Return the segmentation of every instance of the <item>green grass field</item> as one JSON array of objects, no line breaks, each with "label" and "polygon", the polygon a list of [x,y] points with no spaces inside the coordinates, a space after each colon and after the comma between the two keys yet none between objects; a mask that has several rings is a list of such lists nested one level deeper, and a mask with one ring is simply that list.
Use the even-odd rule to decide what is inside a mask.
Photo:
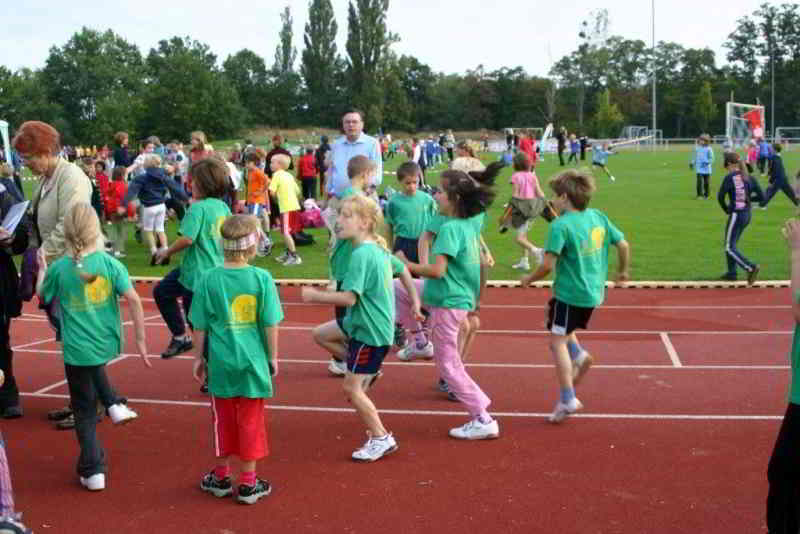
[{"label": "green grass field", "polygon": [[[633,280],[715,280],[726,270],[723,248],[723,234],[726,217],[716,201],[716,193],[725,171],[721,168],[721,150],[715,149],[716,164],[711,180],[712,198],[707,201],[695,199],[695,178],[688,166],[689,154],[688,150],[652,151],[622,150],[610,158],[609,165],[617,181],[613,183],[600,174],[596,174],[597,190],[589,206],[605,212],[625,234],[632,251],[631,276]],[[739,242],[740,252],[761,266],[760,280],[783,280],[789,277],[788,254],[779,230],[785,220],[795,215],[795,209],[782,193],[778,193],[765,212],[754,208],[752,221]],[[510,195],[510,168],[505,168],[498,181],[496,201],[490,210],[484,236],[495,257],[496,265],[490,272],[490,279],[501,280],[517,279],[523,274],[510,268],[520,258],[520,248],[515,244],[512,231],[500,235],[497,222]],[[273,231],[272,237],[277,244],[271,257],[255,258],[255,264],[267,269],[277,278],[327,278],[326,229],[311,229],[316,241],[313,246],[297,248],[303,260],[302,266],[284,267],[273,259],[284,250],[279,234]],[[169,267],[149,267],[149,251],[134,241],[131,228],[125,262],[131,274],[138,276],[162,276],[177,264],[177,257]],[[559,171],[557,156],[545,155],[545,161],[538,166],[537,174],[548,195],[547,180]],[[528,235],[534,244],[542,246],[549,225],[538,218]],[[800,151],[788,151],[783,155],[787,173],[793,177],[800,165]],[[384,171],[392,172],[402,161],[401,157],[386,162]],[[385,174],[383,184],[399,189],[394,175]],[[169,222],[170,242],[176,236],[177,222]],[[616,255],[612,249],[610,265],[612,276],[616,263]],[[438,184],[438,173],[429,173],[428,182]],[[26,191],[29,198],[35,183],[26,180]],[[497,156],[487,154],[482,158],[489,161]],[[767,180],[763,176],[759,181],[765,189]]]}]

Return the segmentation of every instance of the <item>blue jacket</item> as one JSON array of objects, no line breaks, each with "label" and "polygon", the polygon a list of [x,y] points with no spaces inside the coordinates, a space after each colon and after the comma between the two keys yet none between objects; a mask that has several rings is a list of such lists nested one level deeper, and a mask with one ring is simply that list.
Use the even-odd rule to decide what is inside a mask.
[{"label": "blue jacket", "polygon": [[[756,178],[750,177],[743,179],[740,172],[735,171],[728,174],[724,177],[718,193],[718,201],[724,212],[730,214],[736,211],[745,211],[750,210],[752,201],[761,202],[764,200],[764,194]],[[730,196],[730,202],[727,201]]]},{"label": "blue jacket", "polygon": [[787,178],[785,168],[780,153],[773,153],[769,158],[769,183],[787,183]]},{"label": "blue jacket", "polygon": [[148,168],[144,174],[137,177],[130,184],[126,195],[121,205],[124,206],[138,196],[143,206],[148,207],[154,206],[165,202],[167,190],[177,200],[185,202],[190,199],[187,195],[175,180],[167,177],[163,169],[159,168]]},{"label": "blue jacket", "polygon": [[695,155],[693,161],[696,174],[711,174],[714,157],[711,147],[707,146],[698,146],[695,150]]}]

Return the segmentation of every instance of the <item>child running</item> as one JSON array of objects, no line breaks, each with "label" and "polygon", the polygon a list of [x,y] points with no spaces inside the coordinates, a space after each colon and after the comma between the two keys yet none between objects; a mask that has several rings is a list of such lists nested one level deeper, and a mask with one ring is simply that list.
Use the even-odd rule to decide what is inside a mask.
[{"label": "child running", "polygon": [[613,183],[616,179],[611,173],[607,165],[609,156],[615,154],[610,150],[610,146],[608,143],[604,143],[601,148],[593,147],[592,164],[594,166],[600,167],[606,174]]},{"label": "child running", "polygon": [[698,138],[698,144],[695,149],[695,153],[693,158],[690,163],[690,168],[694,169],[696,173],[696,187],[697,199],[704,198],[709,199],[709,184],[714,158],[713,151],[709,145],[711,141],[710,135],[704,134]]},{"label": "child running", "polygon": [[192,195],[193,200],[179,227],[179,236],[167,250],[157,251],[156,263],[159,263],[185,249],[180,266],[169,273],[156,285],[153,292],[154,300],[172,335],[169,345],[161,355],[165,360],[193,348],[192,336],[186,333],[186,326],[178,304],[178,297],[182,300],[184,313],[188,319],[195,284],[205,271],[224,262],[220,239],[220,228],[226,217],[231,215],[229,208],[221,199],[227,191],[228,169],[224,162],[213,156],[192,163],[191,174],[193,178]]},{"label": "child running", "polygon": [[751,202],[758,202],[763,201],[764,195],[757,180],[750,177],[744,169],[738,153],[730,152],[724,155],[724,167],[728,173],[723,180],[718,193],[718,201],[722,209],[728,216],[725,233],[725,252],[727,263],[727,270],[720,279],[731,281],[737,280],[737,265],[744,269],[748,274],[747,279],[749,286],[754,283],[759,271],[759,266],[753,263],[741,254],[737,248],[738,241],[751,219]]},{"label": "child running", "polygon": [[567,162],[568,164],[574,161],[577,166],[578,163],[578,155],[580,151],[580,143],[574,133],[569,136],[570,151],[570,155]]},{"label": "child running", "polygon": [[798,487],[800,487],[800,448],[798,444],[800,440],[800,221],[793,219],[786,222],[782,231],[790,252],[791,290],[792,315],[795,323],[793,340],[789,356],[790,372],[790,382],[787,408],[769,461],[767,473],[769,488],[766,505],[766,516],[768,533],[788,534],[797,532],[800,525],[800,508],[798,500]]},{"label": "child running", "polygon": [[272,243],[269,237],[270,229],[270,204],[268,192],[269,179],[260,167],[261,163],[261,156],[255,151],[251,151],[245,157],[245,166],[247,190],[246,201],[249,214],[255,216],[260,222],[262,231],[257,252],[258,256],[267,256],[271,251]]},{"label": "child running", "polygon": [[355,461],[373,462],[398,449],[396,439],[385,429],[375,406],[365,392],[379,375],[381,365],[394,338],[395,300],[391,276],[398,273],[411,297],[413,314],[421,319],[420,303],[408,271],[398,259],[389,255],[383,239],[375,233],[382,222],[381,210],[374,201],[362,195],[353,195],[343,201],[337,224],[339,237],[343,240],[351,240],[353,248],[347,272],[339,291],[322,291],[307,287],[303,288],[302,297],[305,302],[316,302],[348,307],[343,326],[349,338],[346,373],[343,386],[347,400],[351,403],[367,429],[368,439],[364,446],[353,452],[352,457]]},{"label": "child running", "polygon": [[[100,224],[94,209],[87,203],[77,203],[64,218],[64,233],[68,254],[57,260],[48,268],[44,252],[40,248],[37,293],[44,302],[51,302],[55,297],[60,300],[65,371],[80,449],[77,467],[80,483],[90,491],[105,490],[107,465],[106,454],[96,436],[98,393],[108,389],[105,364],[122,353],[123,341],[118,296],[123,296],[127,301],[134,326],[137,351],[146,367],[150,367],[145,341],[143,309],[139,297],[132,286],[126,269],[119,261],[97,248],[96,244],[100,234]],[[122,424],[136,418],[136,414],[117,398],[108,407],[108,412],[114,424]]]},{"label": "child running", "polygon": [[219,497],[233,495],[230,459],[238,456],[241,466],[237,498],[240,503],[253,504],[271,492],[271,483],[256,477],[256,462],[268,454],[264,409],[265,399],[274,396],[271,378],[278,374],[278,325],[284,318],[274,281],[267,271],[247,264],[255,256],[259,240],[259,222],[254,216],[236,215],[226,219],[221,228],[222,242],[225,260],[223,265],[209,270],[197,282],[189,317],[196,330],[204,332],[208,349],[208,369],[202,352],[197,353],[193,369],[194,378],[202,383],[206,372],[211,399],[216,465],[201,481],[201,489]]},{"label": "child running", "polygon": [[[491,189],[464,172],[449,170],[442,173],[442,191],[435,193],[440,214],[448,217],[438,230],[431,251],[432,261],[427,264],[412,263],[403,258],[411,272],[426,278],[423,291],[423,303],[429,311],[435,362],[438,372],[456,398],[465,405],[472,419],[465,424],[449,431],[451,437],[470,440],[499,438],[499,425],[487,411],[491,401],[465,370],[459,350],[459,333],[469,311],[474,310],[480,287],[481,262],[479,248],[479,233],[472,218],[486,210],[496,195]],[[490,185],[501,166],[493,163],[482,175]],[[405,309],[400,314],[409,315]]]},{"label": "child running", "polygon": [[296,252],[295,243],[291,233],[290,222],[290,215],[300,210],[299,200],[300,190],[295,179],[287,170],[291,163],[291,158],[284,154],[275,154],[270,160],[270,168],[273,173],[269,185],[269,192],[276,196],[280,213],[281,230],[287,250],[275,260],[289,267],[302,264],[302,260]]},{"label": "child running", "polygon": [[586,329],[594,308],[603,303],[608,269],[608,245],[616,246],[618,253],[618,274],[616,280],[621,283],[628,280],[629,246],[623,235],[602,212],[587,208],[595,187],[593,176],[573,169],[561,173],[549,182],[555,196],[551,201],[561,215],[551,223],[545,247],[545,259],[537,270],[521,279],[522,288],[544,278],[555,268],[556,272],[553,287],[553,295],[548,304],[547,328],[550,332],[550,346],[553,354],[560,391],[560,398],[549,418],[549,422],[558,423],[583,408],[583,404],[576,398],[574,389],[593,363],[593,357],[582,348],[575,333],[576,328]]},{"label": "child running", "polygon": [[[532,170],[532,164],[527,154],[520,152],[514,156],[514,173],[511,178],[513,189],[512,197],[509,203],[510,213],[507,219],[516,232],[516,243],[522,248],[523,256],[517,264],[512,265],[513,269],[530,270],[529,256],[533,255],[538,263],[542,262],[544,253],[542,249],[535,246],[529,241],[527,236],[530,225],[534,218],[542,212],[546,204],[545,196],[539,184],[537,176]],[[508,227],[504,226],[500,231],[502,232]]]},{"label": "child running", "polygon": [[[328,371],[335,376],[344,376],[346,372],[347,342],[343,321],[347,311],[346,306],[335,306],[335,320],[329,321],[314,328],[312,335],[316,343],[330,352],[332,356],[328,366]],[[338,218],[341,202],[356,194],[363,195],[366,186],[375,172],[376,165],[365,156],[359,155],[352,158],[348,161],[347,170],[351,185],[339,193],[331,209],[329,221],[335,222]],[[335,241],[330,258],[330,278],[336,291],[340,291],[343,282],[348,272],[350,259],[353,247],[350,239],[338,238],[335,226],[332,237]]]}]

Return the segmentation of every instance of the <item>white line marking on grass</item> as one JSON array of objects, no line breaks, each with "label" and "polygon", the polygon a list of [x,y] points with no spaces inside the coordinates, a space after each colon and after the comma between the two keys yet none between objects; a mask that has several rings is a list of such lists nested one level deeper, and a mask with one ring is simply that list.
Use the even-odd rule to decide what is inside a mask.
[{"label": "white line marking on grass", "polygon": [[[591,419],[655,420],[685,420],[708,421],[764,421],[781,420],[784,415],[726,415],[704,414],[602,414],[583,413],[570,416],[574,418]],[[350,408],[286,405],[268,405],[267,410],[293,411],[317,413],[355,413],[354,409]],[[433,416],[454,416],[463,417],[468,416],[467,412],[459,411],[425,410],[381,409],[378,413],[396,415]],[[161,399],[149,399],[129,398],[128,403],[198,407],[209,407],[211,403],[200,401],[177,401]],[[545,418],[551,413],[521,412],[491,412],[494,417]],[[44,393],[21,393],[22,396],[31,397],[67,399],[69,395]]]},{"label": "white line marking on grass", "polygon": [[674,367],[682,367],[682,363],[667,333],[665,332],[661,332],[660,337],[663,343],[672,363]]}]

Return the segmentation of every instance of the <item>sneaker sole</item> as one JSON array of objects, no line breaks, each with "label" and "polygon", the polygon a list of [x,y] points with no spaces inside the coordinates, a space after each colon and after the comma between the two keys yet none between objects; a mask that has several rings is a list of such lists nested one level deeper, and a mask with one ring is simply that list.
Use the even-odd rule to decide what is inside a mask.
[{"label": "sneaker sole", "polygon": [[193,350],[194,346],[195,345],[191,344],[189,346],[179,351],[172,354],[167,355],[166,353],[162,353],[161,356],[162,359],[170,359],[174,357],[189,351]]},{"label": "sneaker sole", "polygon": [[579,366],[574,370],[573,379],[573,386],[577,386],[585,375],[593,365],[593,358],[591,354],[587,352],[586,356]]},{"label": "sneaker sole", "polygon": [[748,285],[751,286],[755,283],[756,280],[760,270],[760,266],[756,266],[754,270],[750,273],[748,274],[747,281]]},{"label": "sneaker sole", "polygon": [[204,487],[201,482],[200,489],[203,491],[209,493],[218,498],[223,498],[229,496],[233,494],[233,489],[224,490],[213,488],[208,488]]},{"label": "sneaker sole", "polygon": [[248,505],[255,504],[258,500],[271,494],[272,488],[271,486],[269,489],[262,493],[256,494],[257,495],[245,496],[237,495],[236,500],[239,504],[246,504]]},{"label": "sneaker sole", "polygon": [[451,438],[468,441],[480,440],[495,439],[499,439],[499,432],[497,433],[490,434],[479,436],[461,436],[455,435],[451,433],[449,435]]},{"label": "sneaker sole", "polygon": [[369,463],[374,462],[392,453],[396,452],[399,448],[399,446],[395,444],[392,448],[385,450],[381,456],[374,458],[361,458],[351,457],[353,461],[361,463]]},{"label": "sneaker sole", "polygon": [[123,426],[128,424],[138,418],[138,414],[134,416],[127,417],[119,421],[113,421],[112,419],[112,423],[116,426]]},{"label": "sneaker sole", "polygon": [[555,424],[561,423],[570,416],[575,414],[583,409],[583,406],[581,402],[576,410],[572,412],[566,411],[561,413],[557,416],[551,414],[548,418],[548,422]]}]

